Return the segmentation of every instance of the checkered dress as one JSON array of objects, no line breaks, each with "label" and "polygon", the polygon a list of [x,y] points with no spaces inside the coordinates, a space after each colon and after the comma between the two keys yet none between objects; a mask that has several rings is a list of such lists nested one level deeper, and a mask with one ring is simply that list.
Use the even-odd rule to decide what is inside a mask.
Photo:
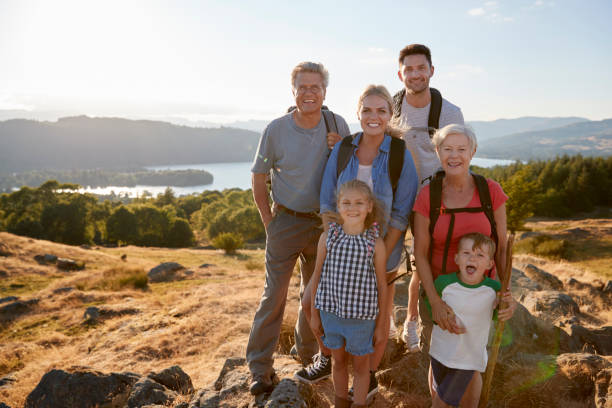
[{"label": "checkered dress", "polygon": [[378,296],[377,283],[373,261],[375,243],[379,235],[379,226],[375,224],[360,235],[347,235],[338,223],[330,223],[326,245],[327,253],[315,299],[315,308],[331,313],[341,318],[352,319],[375,319],[378,313]]}]

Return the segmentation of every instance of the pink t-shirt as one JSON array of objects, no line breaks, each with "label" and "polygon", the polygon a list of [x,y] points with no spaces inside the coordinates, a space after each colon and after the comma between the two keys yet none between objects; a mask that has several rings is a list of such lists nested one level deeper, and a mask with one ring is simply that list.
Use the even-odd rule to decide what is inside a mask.
[{"label": "pink t-shirt", "polygon": [[[484,212],[475,213],[461,212],[455,214],[455,221],[446,264],[446,273],[456,272],[459,269],[455,262],[454,257],[457,252],[458,242],[462,235],[473,232],[479,232],[487,236],[491,236],[491,226]],[[451,218],[451,214],[441,214],[438,219],[435,226],[433,236],[433,245],[431,267],[434,281],[440,275],[442,267],[444,248]],[[426,185],[419,193],[415,201],[414,210],[429,219],[430,203],[430,186]],[[497,182],[487,179],[491,197],[493,209],[496,210],[507,201],[508,197]],[[470,202],[466,207],[480,207],[481,204],[477,189],[474,187],[474,194]],[[444,205],[442,198],[442,208],[446,208]]]}]

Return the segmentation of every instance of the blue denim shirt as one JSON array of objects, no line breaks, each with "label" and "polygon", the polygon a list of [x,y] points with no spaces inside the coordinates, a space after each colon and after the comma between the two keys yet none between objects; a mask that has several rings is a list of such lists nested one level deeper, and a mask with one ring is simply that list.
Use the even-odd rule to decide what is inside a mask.
[{"label": "blue denim shirt", "polygon": [[[391,143],[391,136],[385,135],[384,139],[379,148],[379,152],[372,163],[372,175],[374,195],[380,200],[384,208],[385,219],[388,225],[401,231],[406,231],[409,223],[409,216],[414,203],[418,187],[418,181],[416,169],[409,150],[405,150],[403,166],[394,198],[388,171],[389,152]],[[331,212],[336,212],[337,193],[339,186],[357,177],[359,161],[354,151],[345,169],[337,176],[337,166],[338,154],[341,142],[338,142],[334,147],[327,162],[322,181],[320,196],[320,213]],[[398,264],[401,257],[401,251],[403,243],[403,238],[394,249],[387,264],[387,269],[391,269],[390,264]],[[363,132],[359,132],[354,138],[353,144],[357,149]]]}]

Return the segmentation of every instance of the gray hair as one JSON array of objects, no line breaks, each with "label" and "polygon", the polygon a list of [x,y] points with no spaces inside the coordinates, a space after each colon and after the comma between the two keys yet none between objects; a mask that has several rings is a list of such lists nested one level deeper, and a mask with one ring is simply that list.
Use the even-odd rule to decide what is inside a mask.
[{"label": "gray hair", "polygon": [[328,89],[327,88],[329,81],[329,73],[325,67],[321,63],[317,63],[308,61],[305,61],[298,64],[293,70],[291,74],[291,80],[292,88],[296,89],[295,88],[296,79],[298,74],[304,72],[308,72],[317,73],[321,75],[324,89]]},{"label": "gray hair", "polygon": [[473,130],[470,126],[466,125],[456,124],[449,124],[440,129],[436,131],[432,139],[432,142],[435,146],[437,151],[442,144],[449,135],[456,134],[462,134],[466,136],[470,145],[472,152],[475,152],[477,145],[477,139],[475,134]]}]

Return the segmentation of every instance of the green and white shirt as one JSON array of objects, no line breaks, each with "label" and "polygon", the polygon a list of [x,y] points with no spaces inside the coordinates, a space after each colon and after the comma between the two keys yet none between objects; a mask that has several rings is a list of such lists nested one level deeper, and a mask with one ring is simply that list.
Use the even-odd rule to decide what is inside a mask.
[{"label": "green and white shirt", "polygon": [[435,281],[436,290],[443,301],[453,309],[458,320],[458,324],[465,326],[467,332],[457,335],[444,330],[435,324],[431,336],[430,355],[447,367],[459,369],[485,371],[487,363],[487,353],[486,348],[497,292],[501,290],[501,283],[487,277],[479,284],[471,285],[461,282],[456,273],[439,276]]}]

